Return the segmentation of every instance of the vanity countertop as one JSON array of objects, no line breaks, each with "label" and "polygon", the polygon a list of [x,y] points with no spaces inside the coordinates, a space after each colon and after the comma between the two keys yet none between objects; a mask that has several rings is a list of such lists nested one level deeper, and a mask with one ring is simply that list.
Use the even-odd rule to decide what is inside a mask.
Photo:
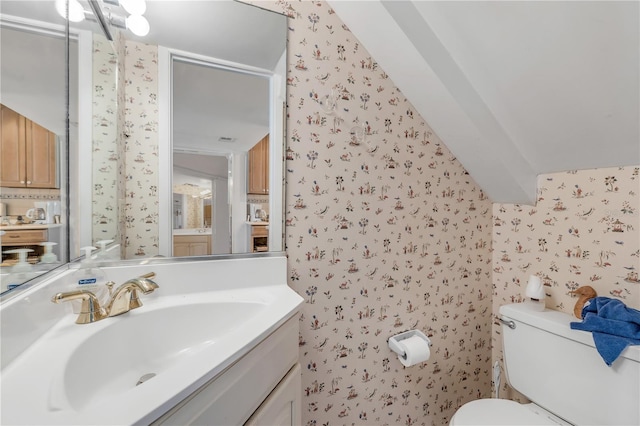
[{"label": "vanity countertop", "polygon": [[251,222],[245,222],[249,225],[254,226],[265,226],[269,225],[269,222],[267,221],[255,221]]},{"label": "vanity countertop", "polygon": [[174,229],[173,231],[173,235],[211,235],[212,233],[212,228],[189,228],[187,229]]},{"label": "vanity countertop", "polygon": [[[189,262],[161,261],[129,267],[106,267],[108,276],[118,282],[146,272],[155,272],[159,290],[144,296],[144,306],[126,314],[83,325],[75,325],[75,316],[50,302],[51,295],[64,289],[66,275],[54,277],[2,305],[0,311],[3,316],[1,424],[87,425],[150,424],[200,389],[202,385],[215,380],[296,314],[304,300],[286,284],[286,257],[273,255],[256,257]],[[157,373],[148,384],[136,383],[143,373]],[[228,387],[228,382],[219,382],[220,389]]]},{"label": "vanity countertop", "polygon": [[19,225],[1,225],[0,230],[25,230],[42,229],[46,229],[57,228],[63,226],[60,224],[23,224]]}]

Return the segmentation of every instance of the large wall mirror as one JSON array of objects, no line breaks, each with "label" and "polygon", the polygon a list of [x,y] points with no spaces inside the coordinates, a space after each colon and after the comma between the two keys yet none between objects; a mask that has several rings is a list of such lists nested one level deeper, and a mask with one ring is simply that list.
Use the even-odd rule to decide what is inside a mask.
[{"label": "large wall mirror", "polygon": [[[102,261],[162,256],[186,256],[283,250],[283,151],[285,118],[286,16],[233,0],[211,1],[147,1],[144,15],[150,27],[146,36],[132,34],[120,17],[126,15],[116,0],[103,2],[80,0],[86,20],[70,23],[71,38],[76,45],[69,56],[72,80],[70,84],[69,152],[59,151],[61,165],[69,164],[68,183],[62,182],[59,214],[61,241],[67,241],[68,256],[58,258],[63,264],[82,255],[80,247],[105,245]],[[142,79],[154,81],[157,99],[146,110],[151,119],[142,112],[132,119],[128,103],[134,89],[127,76],[139,69],[135,57],[136,49],[154,52],[149,59],[156,67],[151,75],[139,73]],[[54,0],[24,2],[2,0],[0,12],[4,16],[17,16],[64,28],[65,22],[56,12]],[[135,148],[147,142],[130,135],[131,129],[152,127],[157,133],[144,167],[136,168]],[[145,192],[142,203],[131,202],[131,193],[137,191],[135,171],[157,177],[152,191]],[[150,243],[138,244],[136,237],[154,235]],[[92,6],[101,5],[102,23],[92,10]],[[143,210],[148,209],[142,219],[130,218]],[[199,239],[202,235],[208,240],[204,247]]]},{"label": "large wall mirror", "polygon": [[[278,159],[282,154],[282,129],[284,93],[283,79],[277,77],[284,73],[284,51],[276,48],[271,66],[278,73],[242,64],[233,64],[184,52],[162,50],[159,64],[169,64],[169,81],[164,81],[170,108],[166,122],[171,124],[169,134],[161,136],[161,141],[170,142],[173,177],[171,184],[171,234],[160,242],[161,254],[179,256],[257,252],[269,250],[281,250],[281,192],[269,182],[282,182],[281,166],[275,165],[269,168],[271,155]],[[159,188],[161,206],[167,206],[167,183],[161,180]]]},{"label": "large wall mirror", "polygon": [[80,46],[78,31],[67,35],[64,18],[55,12],[52,1],[3,1],[0,5],[0,60],[2,84],[0,88],[1,119],[0,124],[0,203],[0,238],[2,249],[2,264],[0,268],[1,291],[6,291],[65,263],[70,260],[68,206],[68,144],[77,145],[78,137],[77,111],[78,107],[79,54]]}]

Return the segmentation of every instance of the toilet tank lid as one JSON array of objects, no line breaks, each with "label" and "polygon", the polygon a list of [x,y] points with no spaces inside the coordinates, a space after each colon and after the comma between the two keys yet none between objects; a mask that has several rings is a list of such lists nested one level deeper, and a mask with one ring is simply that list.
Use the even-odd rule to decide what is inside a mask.
[{"label": "toilet tank lid", "polygon": [[557,426],[563,423],[557,421],[553,421],[547,416],[547,412],[538,407],[539,414],[530,409],[528,405],[521,404],[514,401],[501,399],[478,399],[465,404],[457,410],[450,422],[450,426],[483,425],[553,425]]},{"label": "toilet tank lid", "polygon": [[[590,346],[595,347],[593,338],[590,332],[578,330],[574,330],[570,328],[570,322],[578,322],[579,320],[573,316],[559,311],[547,309],[543,311],[536,311],[525,303],[514,303],[500,306],[499,312],[503,319],[509,319],[526,324],[581,343]],[[640,346],[629,346],[621,353],[621,357],[640,363]]]}]

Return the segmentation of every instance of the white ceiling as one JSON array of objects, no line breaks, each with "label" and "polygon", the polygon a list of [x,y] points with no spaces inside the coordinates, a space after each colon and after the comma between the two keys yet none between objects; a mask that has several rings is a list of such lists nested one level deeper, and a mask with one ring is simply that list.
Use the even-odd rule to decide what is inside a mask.
[{"label": "white ceiling", "polygon": [[226,153],[233,151],[247,151],[269,133],[269,81],[266,77],[240,73],[186,62],[175,61],[173,68],[173,149],[185,149]]},{"label": "white ceiling", "polygon": [[[138,37],[127,31],[125,37],[132,40],[170,48],[270,71],[275,71],[286,49],[286,17],[251,5],[229,0],[206,1],[198,0],[147,0],[147,10],[145,14],[150,24],[150,33],[144,37]],[[173,71],[173,123],[174,147],[199,151],[230,152],[247,151],[269,132],[269,81],[264,77],[228,71],[186,63],[175,63]],[[231,138],[234,142],[220,142],[220,138]]]},{"label": "white ceiling", "polygon": [[[150,24],[150,33],[144,37],[138,37],[123,29],[126,39],[170,48],[220,60],[227,64],[238,63],[260,70],[274,71],[284,63],[283,59],[286,49],[286,18],[282,15],[253,6],[230,0],[203,1],[195,0],[148,0],[145,14]],[[176,66],[174,78],[174,147],[195,151],[235,152],[248,150],[269,132],[269,81],[265,77],[218,70],[208,67],[182,63]],[[2,38],[2,97],[11,106],[58,133],[64,134],[64,45],[54,50],[43,38],[18,31]],[[53,0],[29,1],[1,0],[0,13],[61,25],[65,22],[55,11]],[[86,20],[80,23],[72,23],[72,27],[101,33],[96,22]],[[36,60],[46,58],[47,67],[34,66],[25,53],[29,51]],[[108,6],[106,12],[123,13],[120,7]],[[218,142],[221,137],[231,137],[235,142]],[[55,120],[50,119],[53,107],[57,107]],[[90,10],[85,0],[81,0],[86,10]],[[33,109],[38,109],[34,114],[26,114]]]},{"label": "white ceiling", "polygon": [[595,1],[351,1],[329,0],[331,6],[427,122],[494,202],[535,203],[537,175],[550,172],[640,164],[640,82],[639,2]]},{"label": "white ceiling", "polygon": [[[331,6],[482,188],[496,202],[535,203],[537,175],[548,172],[640,164],[640,81],[639,1],[591,1],[367,1],[329,0]],[[231,1],[166,1],[150,0],[147,14],[152,32],[142,41],[222,58],[271,69],[282,52],[282,46],[272,50],[262,43],[268,39],[266,33],[255,32],[272,26],[255,24],[254,18],[263,24],[263,11],[248,5],[248,12],[233,16],[226,12],[213,12],[213,7],[239,5]],[[29,7],[28,15],[44,20],[50,15],[46,2],[1,0],[2,13],[12,14],[15,9]],[[210,102],[195,107],[202,111],[211,106]],[[247,95],[248,91],[237,89],[235,93]],[[196,125],[191,125],[192,133],[197,133]],[[224,130],[224,136],[235,136]],[[199,81],[192,79],[195,89]]]}]

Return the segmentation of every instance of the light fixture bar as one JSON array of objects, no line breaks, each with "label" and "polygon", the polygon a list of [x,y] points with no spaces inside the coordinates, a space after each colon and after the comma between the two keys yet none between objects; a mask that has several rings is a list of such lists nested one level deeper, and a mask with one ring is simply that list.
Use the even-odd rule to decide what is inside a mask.
[{"label": "light fixture bar", "polygon": [[106,20],[102,12],[99,4],[97,0],[88,0],[88,3],[91,8],[93,13],[95,17],[102,29],[104,34],[109,41],[113,41],[113,37],[110,31]]}]

